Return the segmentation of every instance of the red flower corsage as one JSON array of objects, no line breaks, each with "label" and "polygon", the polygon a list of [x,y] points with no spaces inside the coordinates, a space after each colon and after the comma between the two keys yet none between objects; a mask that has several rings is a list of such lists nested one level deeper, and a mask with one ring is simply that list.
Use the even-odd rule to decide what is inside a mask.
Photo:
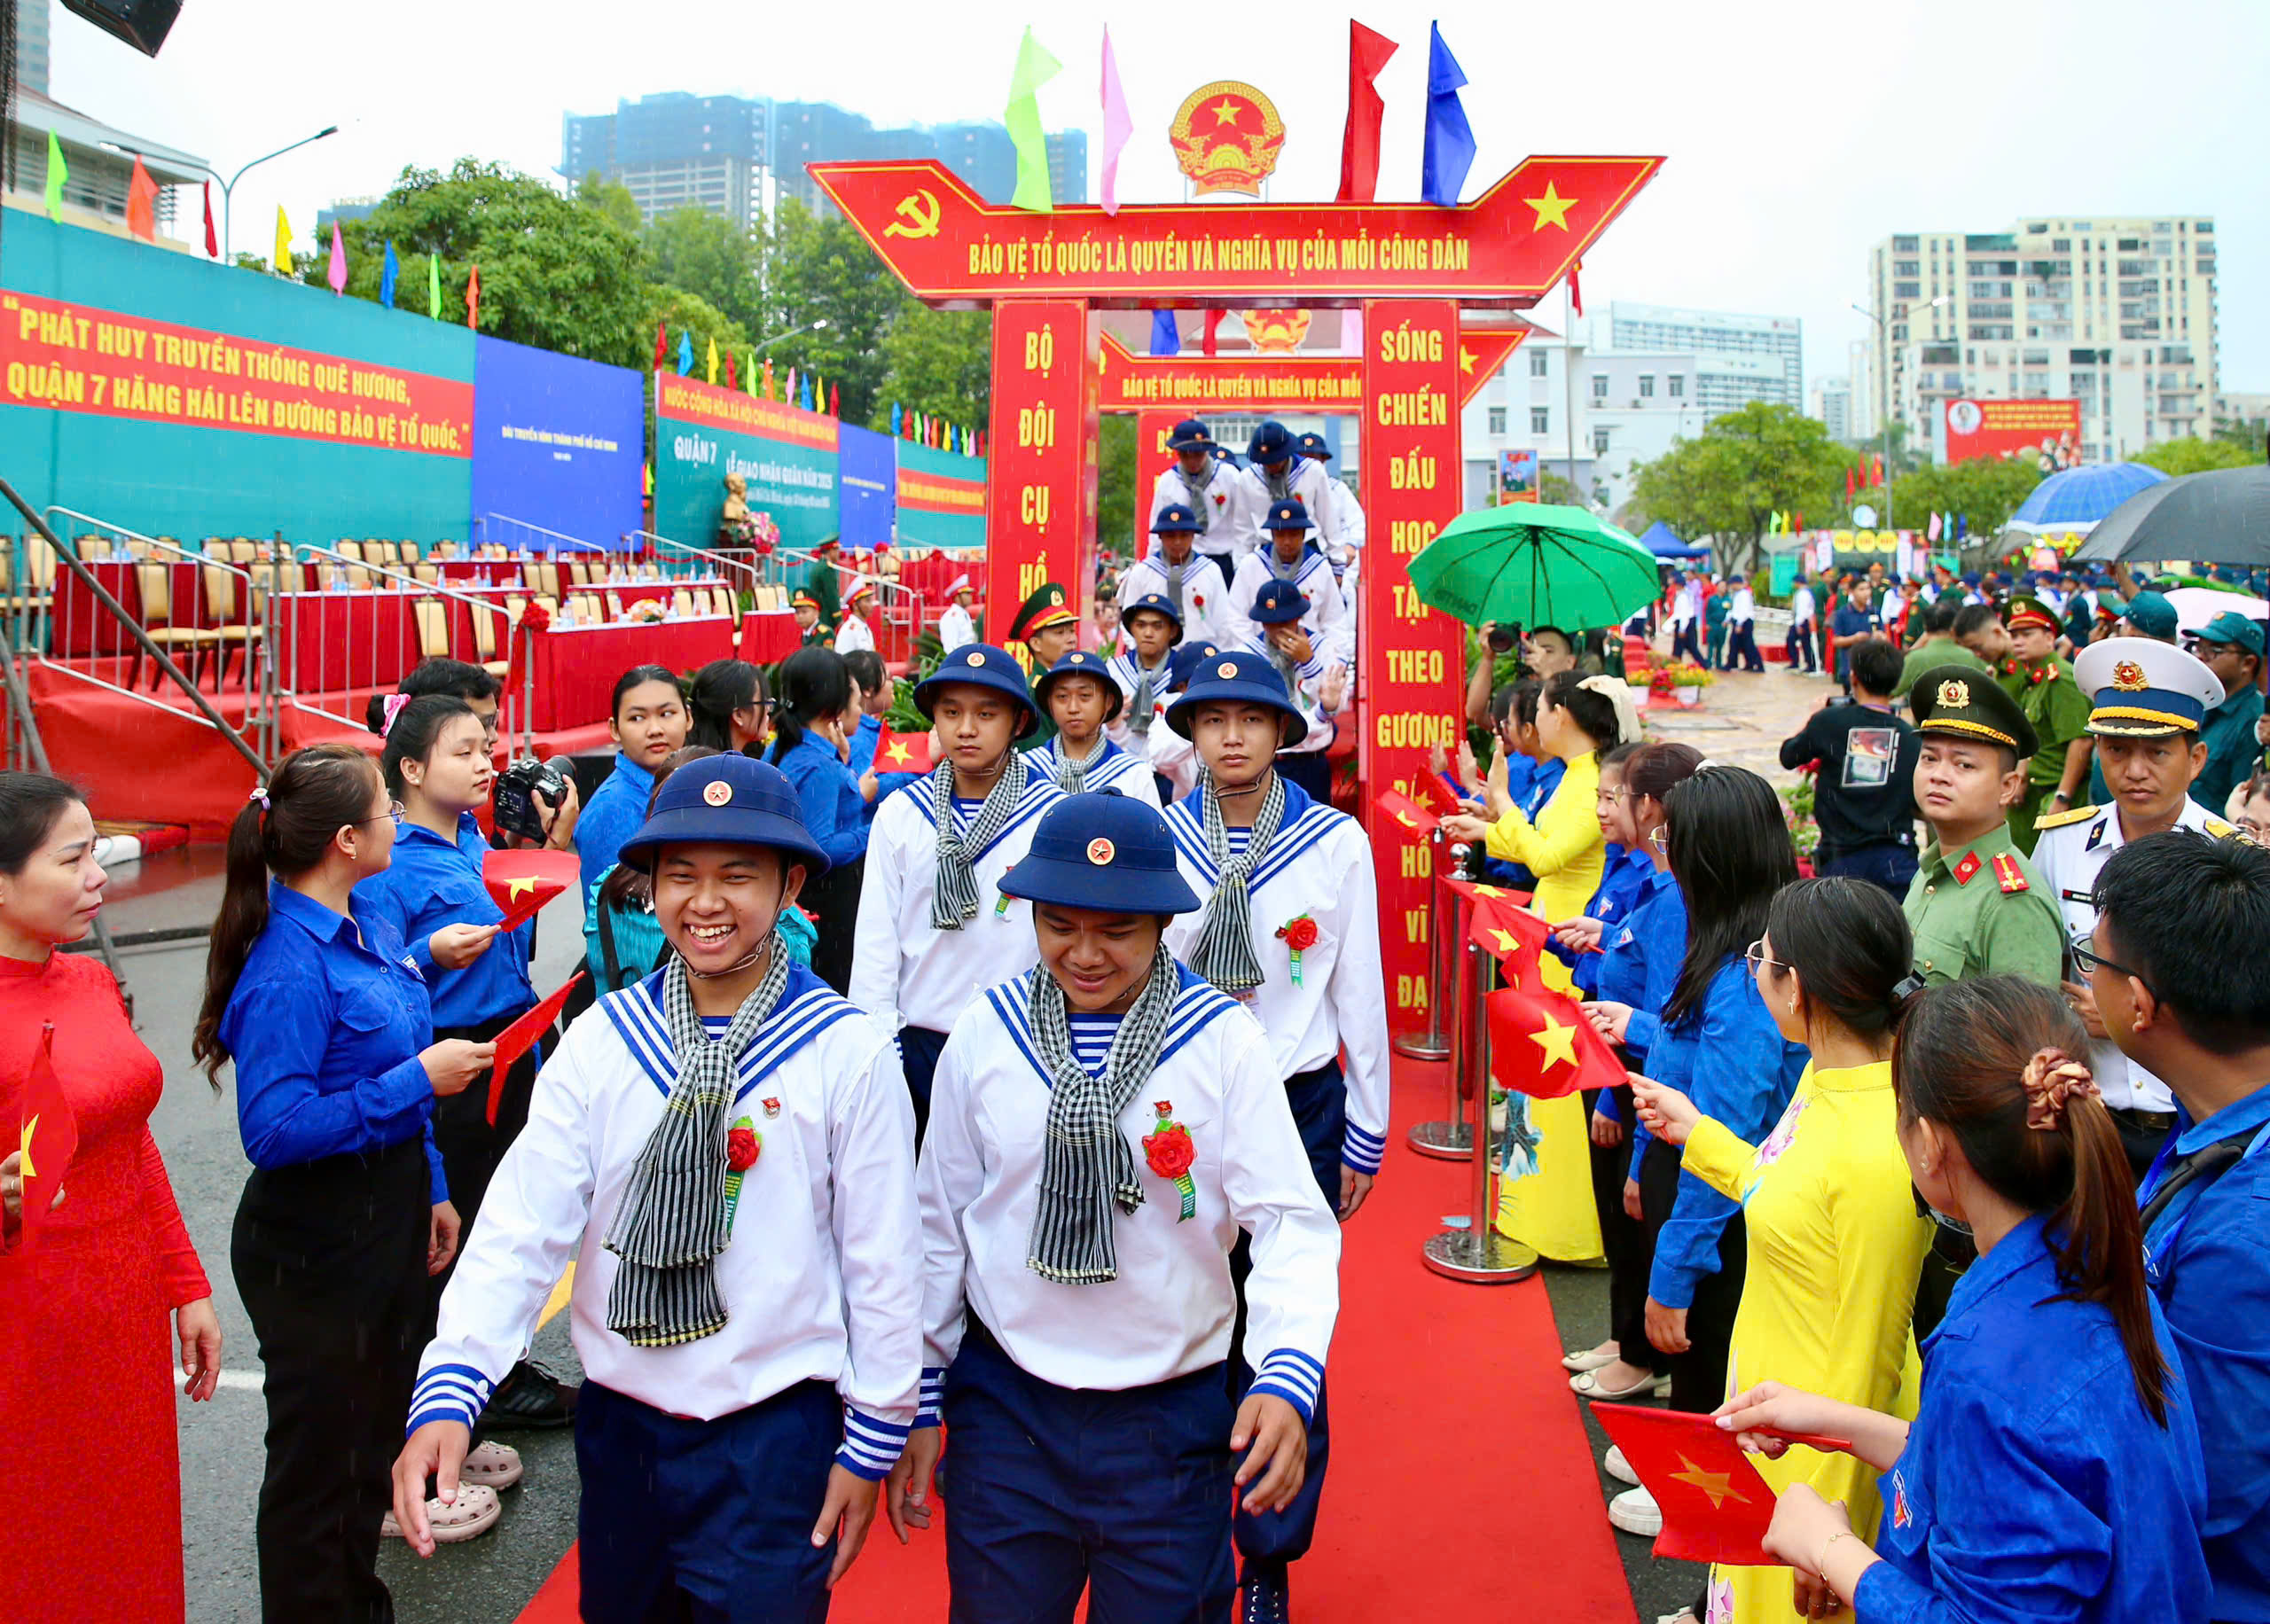
[{"label": "red flower corsage", "polygon": [[744,1173],[755,1164],[761,1153],[761,1141],[752,1126],[736,1126],[729,1130],[727,1147],[727,1166],[730,1172]]},{"label": "red flower corsage", "polygon": [[1195,1191],[1188,1171],[1194,1163],[1194,1145],[1186,1128],[1172,1120],[1170,1101],[1158,1101],[1153,1105],[1158,1120],[1154,1132],[1142,1139],[1147,1167],[1154,1175],[1174,1183],[1182,1198],[1178,1222],[1187,1221],[1195,1215]]},{"label": "red flower corsage", "polygon": [[1289,950],[1291,978],[1294,986],[1302,984],[1302,956],[1303,951],[1315,946],[1319,937],[1319,927],[1310,915],[1303,913],[1278,928],[1274,935],[1285,941]]},{"label": "red flower corsage", "polygon": [[551,613],[540,603],[532,600],[525,605],[520,619],[520,625],[533,631],[542,631],[547,629],[551,622]]}]

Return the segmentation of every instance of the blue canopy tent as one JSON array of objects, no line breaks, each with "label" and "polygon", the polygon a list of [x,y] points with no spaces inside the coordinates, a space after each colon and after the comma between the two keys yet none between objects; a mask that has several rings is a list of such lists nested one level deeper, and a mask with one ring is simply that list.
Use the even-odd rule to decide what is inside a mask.
[{"label": "blue canopy tent", "polygon": [[1698,559],[1709,557],[1709,548],[1705,545],[1691,545],[1683,542],[1663,521],[1658,520],[1640,538],[1641,543],[1660,559]]}]

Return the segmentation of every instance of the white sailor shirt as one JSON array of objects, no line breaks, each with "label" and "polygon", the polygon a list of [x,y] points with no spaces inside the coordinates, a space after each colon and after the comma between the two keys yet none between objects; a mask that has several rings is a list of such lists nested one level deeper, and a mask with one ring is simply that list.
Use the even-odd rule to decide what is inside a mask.
[{"label": "white sailor shirt", "polygon": [[[1289,496],[1303,502],[1311,519],[1306,540],[1328,545],[1338,539],[1327,527],[1332,523],[1332,499],[1328,487],[1331,480],[1321,463],[1295,455],[1289,474]],[[1265,521],[1272,505],[1284,498],[1276,495],[1268,476],[1256,467],[1248,467],[1240,472],[1246,487],[1245,503],[1249,535],[1239,550],[1241,558],[1271,544]]]},{"label": "white sailor shirt", "polygon": [[[1087,1285],[1050,1282],[1027,1264],[1045,1150],[1052,1079],[1039,1059],[1028,1019],[1033,969],[986,992],[958,1021],[942,1052],[917,1181],[921,1214],[924,1338],[921,1425],[937,1421],[944,1371],[961,1348],[965,1308],[977,1316],[1019,1368],[1060,1388],[1121,1391],[1155,1385],[1224,1362],[1238,1307],[1228,1258],[1241,1229],[1252,1237],[1246,1347],[1259,1350],[1252,1391],[1272,1393],[1311,1417],[1337,1311],[1338,1225],[1319,1192],[1264,1037],[1249,1015],[1180,964],[1180,986],[1156,1067],[1118,1120],[1135,1159],[1146,1200],[1132,1214],[1114,1214],[1117,1279]],[[1194,1151],[1187,1198],[1175,1182],[1150,1171],[1141,1141],[1158,1128],[1162,1113],[1187,1131]]]},{"label": "white sailor shirt", "polygon": [[[1311,605],[1302,618],[1301,625],[1314,637],[1331,632],[1345,616],[1345,604],[1328,560],[1312,547],[1306,547],[1292,569],[1292,580]],[[1261,629],[1250,618],[1253,603],[1264,584],[1279,574],[1272,553],[1264,550],[1247,556],[1240,561],[1230,590],[1225,614],[1236,637],[1258,637]]]},{"label": "white sailor shirt", "polygon": [[873,633],[865,619],[857,613],[847,612],[838,629],[834,642],[836,652],[846,654],[861,650],[873,652],[876,646]]},{"label": "white sailor shirt", "polygon": [[[1280,777],[1286,799],[1280,825],[1267,856],[1249,879],[1251,941],[1265,979],[1245,1000],[1267,1035],[1280,1081],[1327,1065],[1345,1050],[1347,1095],[1342,1162],[1362,1173],[1377,1174],[1384,1156],[1389,1105],[1389,1049],[1377,912],[1377,886],[1369,843],[1358,823]],[[1205,840],[1202,805],[1191,794],[1170,807],[1164,816],[1178,849],[1178,867],[1203,902],[1210,902],[1220,876]],[[1301,982],[1293,981],[1290,951],[1278,933],[1303,916],[1315,923],[1319,940],[1302,952]],[[1178,915],[1167,932],[1168,946],[1180,956],[1193,949],[1202,930],[1203,910]]]},{"label": "white sailor shirt", "polygon": [[537,1077],[527,1124],[498,1167],[440,1305],[438,1333],[422,1357],[409,1429],[442,1418],[473,1425],[497,1385],[526,1350],[551,1289],[571,1259],[578,1259],[570,1305],[574,1344],[589,1379],[670,1414],[707,1421],[743,1410],[808,1379],[834,1383],[846,1407],[840,1464],[870,1480],[888,1474],[914,1417],[921,1353],[912,1107],[894,1047],[802,965],[795,965],[774,1012],[741,1058],[732,1120],[747,1117],[761,1140],[758,1161],[740,1176],[732,1241],[716,1260],[716,1283],[730,1318],[716,1334],[669,1347],[636,1347],[607,1327],[607,1305],[619,1262],[604,1243],[640,1153],[662,1114],[677,1068],[661,1001],[662,972],[599,1001],[596,1013],[575,1023]]},{"label": "white sailor shirt", "polygon": [[[1337,725],[1335,715],[1322,707],[1322,684],[1330,668],[1336,661],[1334,644],[1320,634],[1312,637],[1310,660],[1296,665],[1288,684],[1290,697],[1307,726],[1301,743],[1279,748],[1280,755],[1326,752],[1335,740]],[[1276,664],[1277,652],[1260,633],[1265,629],[1255,627],[1256,636],[1237,645],[1242,652],[1251,652]]]},{"label": "white sailor shirt", "polygon": [[[1000,878],[1026,855],[1040,814],[1062,793],[1045,772],[1029,770],[1027,787],[1001,834],[972,858],[980,911],[958,931],[940,931],[931,924],[937,839],[930,784],[917,783],[883,800],[873,819],[857,922],[849,996],[892,1037],[904,1024],[946,1033],[967,1003],[1001,976],[1037,962],[1029,903],[998,893]],[[965,830],[982,803],[956,798],[955,816]]]},{"label": "white sailor shirt", "polygon": [[[2083,940],[2094,931],[2097,917],[2093,900],[2097,878],[2105,862],[2125,844],[2117,807],[2077,809],[2060,816],[2055,825],[2039,830],[2031,862],[2054,904],[2059,909],[2069,941]],[[2176,1108],[2165,1082],[2128,1059],[2110,1040],[2092,1040],[2089,1064],[2107,1106],[2168,1113]],[[2233,826],[2186,795],[2174,826],[2225,837],[2233,832]]]},{"label": "white sailor shirt", "polygon": [[[1183,605],[1183,641],[1221,643],[1229,640],[1227,628],[1233,622],[1227,603],[1232,589],[1218,566],[1205,555],[1194,550],[1186,565]],[[1138,597],[1154,594],[1171,599],[1164,558],[1155,553],[1130,566],[1120,579],[1119,592],[1123,611]]]},{"label": "white sailor shirt", "polygon": [[[1133,704],[1144,674],[1138,653],[1131,650],[1115,655],[1107,662],[1107,670],[1120,689],[1124,701],[1121,714],[1107,724],[1107,736],[1131,753],[1140,753],[1144,748],[1141,738],[1130,724]],[[1163,708],[1170,679],[1171,653],[1149,672],[1152,699],[1150,728],[1163,728]]]},{"label": "white sailor shirt", "polygon": [[[1255,543],[1254,516],[1248,510],[1252,492],[1241,471],[1227,461],[1215,460],[1206,481],[1194,488],[1178,463],[1163,470],[1155,477],[1149,519],[1153,525],[1167,505],[1190,507],[1205,527],[1194,539],[1198,553],[1237,556],[1250,550]],[[1158,544],[1155,536],[1146,543],[1146,557],[1156,551]]]},{"label": "white sailor shirt", "polygon": [[970,613],[957,602],[950,602],[940,616],[937,625],[937,631],[943,651],[947,653],[978,641],[975,621]]},{"label": "white sailor shirt", "polygon": [[[1106,735],[1100,757],[1085,768],[1083,776],[1083,792],[1095,792],[1107,788],[1158,808],[1159,803],[1156,784],[1147,757],[1131,753]],[[1061,733],[1027,754],[1028,764],[1043,771],[1061,785],[1065,761]]]},{"label": "white sailor shirt", "polygon": [[1367,526],[1365,512],[1355,492],[1343,479],[1327,475],[1327,486],[1333,519],[1335,538],[1339,545],[1358,552],[1366,546]]}]

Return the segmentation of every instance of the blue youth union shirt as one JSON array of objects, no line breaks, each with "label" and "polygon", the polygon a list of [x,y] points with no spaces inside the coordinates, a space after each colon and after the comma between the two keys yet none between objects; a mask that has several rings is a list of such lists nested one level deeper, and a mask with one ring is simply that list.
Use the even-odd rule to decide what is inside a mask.
[{"label": "blue youth union shirt", "polygon": [[492,925],[505,917],[489,893],[483,877],[483,861],[489,847],[470,813],[460,816],[454,843],[427,828],[405,821],[399,823],[389,868],[359,883],[354,893],[395,928],[429,991],[433,1026],[444,1029],[469,1028],[499,1018],[517,1018],[536,1003],[528,969],[534,921],[492,939],[487,950],[463,970],[441,970],[433,964],[429,941],[435,932],[453,924]]},{"label": "blue youth union shirt", "polygon": [[448,1198],[441,1161],[427,1130],[435,1097],[419,1056],[434,1041],[424,985],[393,926],[358,900],[350,918],[271,880],[269,922],[254,945],[220,1022],[219,1035],[235,1059],[240,1133],[247,1157],[261,1168],[293,1167],[337,1154],[373,1152],[424,1136],[434,1204]]},{"label": "blue youth union shirt", "polygon": [[575,844],[579,855],[581,890],[585,898],[615,865],[621,847],[644,824],[654,786],[654,775],[625,755],[618,753],[614,768],[583,808],[575,827]]}]

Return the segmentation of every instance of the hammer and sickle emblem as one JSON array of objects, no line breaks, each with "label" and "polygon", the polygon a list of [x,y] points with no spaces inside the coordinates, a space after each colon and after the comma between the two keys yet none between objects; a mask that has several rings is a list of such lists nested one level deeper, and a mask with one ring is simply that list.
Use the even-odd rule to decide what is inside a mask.
[{"label": "hammer and sickle emblem", "polygon": [[935,195],[928,190],[923,189],[901,199],[896,207],[896,212],[903,220],[885,226],[884,235],[920,238],[937,234],[940,220],[940,208]]}]

